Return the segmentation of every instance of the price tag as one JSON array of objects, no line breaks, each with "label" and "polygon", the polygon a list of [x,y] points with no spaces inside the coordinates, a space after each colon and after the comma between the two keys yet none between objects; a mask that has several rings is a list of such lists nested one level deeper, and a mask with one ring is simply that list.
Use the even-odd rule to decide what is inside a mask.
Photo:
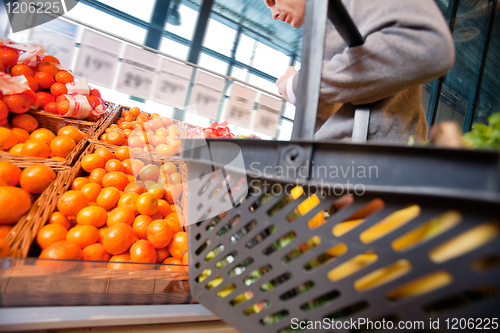
[{"label": "price tag", "polygon": [[117,68],[120,51],[122,46],[121,42],[91,31],[85,30],[83,36],[78,59],[75,71],[75,74],[80,77],[84,77],[89,81],[103,86],[108,88],[112,88],[113,79]]},{"label": "price tag", "polygon": [[193,69],[190,65],[189,66],[163,57],[160,73],[156,78],[154,88],[153,101],[161,103],[180,109],[184,109]]},{"label": "price tag", "polygon": [[248,87],[240,85],[235,83],[232,87],[229,100],[227,105],[223,119],[227,121],[232,124],[246,128],[251,128],[251,122],[254,111],[254,107],[257,93],[256,91]]},{"label": "price tag", "polygon": [[37,26],[29,30],[30,34],[29,40],[42,45],[46,48],[46,53],[55,57],[58,58],[62,66],[69,69],[72,65],[75,48],[76,38],[78,31],[78,27],[72,24],[58,19],[55,19],[40,26]]},{"label": "price tag", "polygon": [[212,119],[216,119],[221,99],[223,88],[224,90],[225,79],[200,70],[198,70],[197,76],[191,97],[190,103],[195,105],[198,114]]},{"label": "price tag", "polygon": [[153,83],[160,58],[159,56],[150,52],[128,45],[127,45],[117,84],[117,90],[130,95],[145,99],[149,99],[153,88]]},{"label": "price tag", "polygon": [[257,111],[254,116],[252,130],[261,133],[275,137],[278,126],[281,114],[281,110],[283,101],[266,94],[261,94]]}]

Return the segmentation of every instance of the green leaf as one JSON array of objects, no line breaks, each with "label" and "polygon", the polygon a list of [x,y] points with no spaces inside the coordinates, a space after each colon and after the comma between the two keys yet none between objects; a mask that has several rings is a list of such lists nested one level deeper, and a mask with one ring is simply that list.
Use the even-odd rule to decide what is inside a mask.
[{"label": "green leaf", "polygon": [[492,114],[488,118],[488,123],[491,125],[489,126],[497,127],[500,123],[500,112]]}]

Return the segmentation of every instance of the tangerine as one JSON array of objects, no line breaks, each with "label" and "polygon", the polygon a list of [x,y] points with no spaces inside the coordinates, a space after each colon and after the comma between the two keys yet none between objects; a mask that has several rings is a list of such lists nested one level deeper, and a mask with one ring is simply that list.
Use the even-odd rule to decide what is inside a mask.
[{"label": "tangerine", "polygon": [[18,143],[23,143],[27,141],[30,137],[30,134],[25,130],[21,128],[17,128],[16,127],[12,128],[12,131],[17,138]]},{"label": "tangerine", "polygon": [[90,172],[89,179],[91,183],[94,183],[100,185],[98,186],[102,186],[102,179],[107,172],[102,168],[96,168]]},{"label": "tangerine", "polygon": [[160,263],[163,261],[168,257],[170,256],[170,252],[169,254],[167,247],[163,247],[165,248],[156,249],[157,259],[156,263]]},{"label": "tangerine", "polygon": [[80,190],[83,193],[89,198],[89,202],[95,202],[102,189],[100,185],[99,184],[90,182],[90,183],[83,185]]},{"label": "tangerine", "polygon": [[31,206],[31,198],[27,191],[23,189],[15,187],[9,186],[0,187],[0,202],[2,203],[0,206],[0,225],[5,224],[12,224],[16,222],[25,214],[30,210]]},{"label": "tangerine", "polygon": [[20,178],[20,184],[23,189],[32,194],[40,194],[56,179],[56,175],[52,168],[48,166],[41,164],[33,165],[26,168],[23,171]]},{"label": "tangerine", "polygon": [[5,239],[1,238],[0,239],[0,257],[4,257],[8,256],[8,255],[10,251],[10,246],[8,242]]},{"label": "tangerine", "polygon": [[123,191],[128,184],[129,184],[129,180],[127,176],[125,173],[118,171],[112,171],[108,173],[102,178],[102,181],[103,187],[114,187],[121,191]]},{"label": "tangerine", "polygon": [[179,221],[168,218],[165,218],[165,220],[170,226],[172,230],[173,235],[174,235],[179,232],[181,232],[184,230],[179,222]]},{"label": "tangerine", "polygon": [[76,220],[79,225],[91,225],[97,228],[104,226],[108,217],[107,211],[103,208],[99,206],[89,206],[82,209],[77,215]]},{"label": "tangerine", "polygon": [[51,141],[57,136],[49,130],[44,128],[40,128],[33,131],[30,135],[30,139],[39,141],[43,142],[48,145],[50,145]]},{"label": "tangerine", "polygon": [[69,229],[71,225],[69,221],[66,217],[66,216],[59,212],[53,212],[50,217],[48,223],[51,224],[58,224],[63,226],[67,230]]},{"label": "tangerine", "polygon": [[127,193],[136,193],[139,195],[140,195],[146,192],[146,185],[141,181],[134,181],[132,182],[131,182],[125,187],[124,192]]},{"label": "tangerine", "polygon": [[118,223],[124,223],[131,226],[134,221],[135,217],[135,215],[134,211],[130,208],[125,206],[121,206],[114,209],[110,212],[107,218],[107,222],[106,223],[108,227]]},{"label": "tangerine", "polygon": [[162,199],[159,199],[158,202],[158,207],[157,212],[161,214],[163,219],[164,218],[170,213],[171,213],[171,208],[168,202]]},{"label": "tangerine", "polygon": [[20,128],[25,130],[29,133],[31,133],[37,129],[38,127],[38,121],[33,116],[26,114],[19,114],[15,116],[12,119],[11,123],[13,127]]},{"label": "tangerine", "polygon": [[107,143],[115,145],[121,145],[125,143],[125,141],[124,137],[122,133],[116,130],[115,130],[108,132],[106,135],[106,139]]},{"label": "tangerine", "polygon": [[153,222],[153,220],[150,216],[144,215],[138,215],[135,219],[133,223],[133,229],[136,236],[137,237],[141,239],[147,239],[147,229],[149,225]]},{"label": "tangerine", "polygon": [[66,235],[68,230],[61,224],[47,224],[41,228],[37,234],[37,242],[42,250],[53,244],[57,242],[66,240]]},{"label": "tangerine", "polygon": [[18,155],[22,155],[22,149],[24,145],[24,143],[19,143],[12,147],[9,151],[10,154]]},{"label": "tangerine", "polygon": [[17,137],[12,130],[9,129],[4,127],[0,127],[0,150],[8,150],[14,146],[18,143],[18,139]]},{"label": "tangerine", "polygon": [[116,255],[123,253],[129,249],[134,242],[135,238],[135,234],[131,226],[127,224],[123,223],[118,223],[108,227],[103,237],[103,244],[104,248],[107,252],[111,254]]},{"label": "tangerine", "polygon": [[148,226],[147,233],[147,240],[156,248],[162,248],[168,245],[172,238],[172,230],[169,224],[164,220],[155,220]]},{"label": "tangerine", "polygon": [[103,168],[105,164],[105,162],[104,158],[97,154],[89,154],[82,159],[81,165],[84,170],[90,173],[95,169],[99,168]]},{"label": "tangerine", "polygon": [[139,214],[144,215],[152,215],[157,212],[158,206],[158,200],[153,194],[149,193],[142,193],[138,198],[136,204]]},{"label": "tangerine", "polygon": [[171,240],[167,247],[172,257],[179,259],[183,259],[184,255],[187,253],[188,249],[188,238],[187,233],[183,232],[178,232],[173,235]]},{"label": "tangerine", "polygon": [[115,155],[108,149],[106,148],[97,148],[94,153],[101,156],[105,161],[106,162],[107,162],[112,159],[115,159]]},{"label": "tangerine", "polygon": [[138,212],[136,205],[137,198],[139,197],[139,194],[132,192],[127,192],[129,193],[124,193],[121,197],[118,202],[118,207],[127,207],[131,209],[136,215]]},{"label": "tangerine", "polygon": [[89,200],[87,196],[79,191],[71,190],[62,194],[59,198],[57,204],[57,208],[59,212],[66,216],[77,216],[78,212],[89,205]]},{"label": "tangerine", "polygon": [[89,245],[82,250],[82,256],[83,260],[98,261],[109,261],[111,257],[111,255],[105,251],[105,250],[102,244],[98,243],[94,243],[94,244]]},{"label": "tangerine", "polygon": [[132,245],[130,249],[130,254],[131,262],[142,263],[156,263],[157,259],[157,254],[153,245],[146,240],[139,240]]},{"label": "tangerine", "polygon": [[181,272],[185,270],[182,266],[182,261],[178,259],[173,257],[169,257],[162,262],[163,265],[158,268],[163,271],[176,272]]},{"label": "tangerine", "polygon": [[71,188],[71,190],[76,190],[80,191],[84,185],[89,184],[90,182],[90,180],[85,177],[76,177],[73,181]]},{"label": "tangerine", "polygon": [[[130,261],[130,257],[129,252],[118,255],[112,256],[109,261],[110,262],[125,262],[129,263]],[[133,269],[133,265],[129,264],[130,265],[124,264],[108,264],[108,269]]]},{"label": "tangerine", "polygon": [[96,203],[100,206],[107,210],[109,210],[116,205],[120,197],[120,193],[117,189],[113,187],[108,187],[110,188],[103,188],[101,192],[98,196],[96,200]]},{"label": "tangerine", "polygon": [[127,159],[133,159],[135,156],[135,152],[131,149],[130,148],[125,146],[126,147],[120,147],[115,150],[115,156],[121,161],[123,161]]},{"label": "tangerine", "polygon": [[122,162],[117,159],[111,159],[107,161],[104,168],[107,172],[115,171],[119,171],[123,172],[124,171],[124,167],[122,163]]},{"label": "tangerine", "polygon": [[57,133],[58,136],[67,136],[74,140],[75,143],[77,144],[82,140],[84,136],[80,130],[75,127],[71,126],[65,126],[61,128],[60,128],[58,132]]},{"label": "tangerine", "polygon": [[74,242],[64,240],[64,241],[57,242],[49,246],[42,251],[39,257],[41,259],[59,259],[76,260],[80,260],[82,257],[82,253],[81,249]]},{"label": "tangerine", "polygon": [[81,225],[79,224],[69,230],[65,239],[74,243],[83,249],[83,248],[96,242],[99,238],[98,230],[95,226],[91,225]]},{"label": "tangerine", "polygon": [[2,179],[10,186],[17,186],[19,183],[22,172],[20,168],[10,162],[0,162],[0,179]]},{"label": "tangerine", "polygon": [[36,157],[45,158],[49,158],[50,154],[50,146],[45,143],[41,141],[29,139],[24,144],[22,148],[21,152],[23,156]]}]

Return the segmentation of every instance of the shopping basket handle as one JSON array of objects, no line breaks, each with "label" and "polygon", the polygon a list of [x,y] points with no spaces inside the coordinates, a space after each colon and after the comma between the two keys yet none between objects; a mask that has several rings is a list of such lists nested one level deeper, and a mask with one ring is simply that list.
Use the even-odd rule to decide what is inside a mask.
[{"label": "shopping basket handle", "polygon": [[[304,33],[302,55],[302,68],[299,76],[297,98],[297,108],[292,135],[292,139],[314,140],[317,113],[319,102],[321,75],[323,60],[326,19],[324,13],[328,12],[328,18],[348,46],[353,47],[362,45],[364,40],[351,17],[340,0],[306,0],[304,23]],[[365,142],[367,137],[370,111],[369,106],[362,106],[356,110],[355,115],[353,142]]]}]

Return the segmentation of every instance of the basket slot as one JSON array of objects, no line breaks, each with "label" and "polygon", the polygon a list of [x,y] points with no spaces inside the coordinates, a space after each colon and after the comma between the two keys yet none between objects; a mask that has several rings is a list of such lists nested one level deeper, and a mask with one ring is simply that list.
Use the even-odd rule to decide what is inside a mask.
[{"label": "basket slot", "polygon": [[205,269],[201,274],[196,277],[195,281],[199,283],[201,283],[202,282],[212,274],[212,270],[210,269]]},{"label": "basket slot", "polygon": [[[339,237],[350,231],[366,221],[366,219],[384,207],[384,202],[378,198],[371,201],[356,212],[343,221],[339,223],[334,226],[333,231],[334,236]],[[336,206],[333,207],[338,209]]]},{"label": "basket slot", "polygon": [[321,243],[321,238],[317,236],[313,236],[313,237],[298,246],[291,251],[286,255],[284,256],[282,260],[285,264],[289,263],[304,254],[311,250],[317,246]]},{"label": "basket slot", "polygon": [[248,275],[243,281],[245,285],[249,286],[254,283],[258,281],[261,278],[268,274],[272,270],[272,266],[268,264],[267,264],[255,270]]},{"label": "basket slot", "polygon": [[246,269],[254,263],[254,259],[252,257],[248,257],[248,258],[244,260],[230,271],[229,271],[228,275],[231,277],[238,276],[242,274]]},{"label": "basket slot", "polygon": [[215,288],[222,284],[223,280],[224,279],[220,276],[217,276],[212,280],[207,283],[205,287],[208,290],[214,289]]},{"label": "basket slot", "polygon": [[249,307],[243,311],[247,316],[260,313],[262,311],[266,309],[270,306],[270,302],[267,300],[263,300],[265,301],[261,301]]},{"label": "basket slot", "polygon": [[279,300],[286,301],[292,299],[304,293],[305,293],[315,287],[315,285],[314,281],[310,280],[309,280],[286,292],[279,296]]},{"label": "basket slot", "polygon": [[231,236],[230,239],[231,243],[234,244],[238,242],[239,240],[243,238],[248,234],[257,226],[257,222],[256,220],[252,220],[252,221],[248,223],[243,227]]},{"label": "basket slot", "polygon": [[332,281],[337,281],[345,278],[351,275],[372,264],[378,260],[378,255],[372,251],[368,251],[358,255],[348,261],[345,262],[328,272],[327,277]]},{"label": "basket slot", "polygon": [[391,301],[401,301],[408,298],[419,296],[429,293],[433,291],[444,287],[449,284],[453,281],[453,276],[446,271],[441,270],[424,276],[404,284],[392,290],[386,294],[386,298]]},{"label": "basket slot", "polygon": [[449,240],[445,243],[433,249],[429,254],[431,260],[436,263],[442,263],[472,251],[490,242],[496,238],[500,232],[500,222],[493,222],[491,223],[483,224],[467,231]]},{"label": "basket slot", "polygon": [[491,254],[484,256],[477,259],[472,262],[472,267],[475,271],[480,272],[487,272],[499,266],[500,266],[500,255],[498,254]]},{"label": "basket slot", "polygon": [[408,260],[402,259],[392,264],[376,270],[368,274],[354,282],[355,288],[359,291],[366,291],[377,287],[390,282],[410,272],[412,268],[411,264]]},{"label": "basket slot", "polygon": [[304,265],[303,267],[305,271],[310,271],[327,264],[334,260],[338,257],[346,253],[348,249],[346,245],[341,243],[332,247]]},{"label": "basket slot", "polygon": [[216,268],[221,269],[232,263],[234,261],[238,254],[237,251],[233,251],[220,261],[215,264]]},{"label": "basket slot", "polygon": [[273,290],[277,288],[287,282],[292,278],[292,274],[289,272],[287,272],[275,278],[270,281],[263,284],[259,289],[263,292],[268,292]]},{"label": "basket slot", "polygon": [[220,298],[224,298],[228,296],[235,290],[236,290],[236,285],[234,284],[230,284],[232,285],[229,285],[218,292],[217,293],[217,297]]},{"label": "basket slot", "polygon": [[[241,219],[240,215],[237,215],[237,216],[233,218],[220,229],[217,232],[217,237],[221,237],[222,236],[228,232],[237,224],[241,221]],[[208,226],[207,227],[208,229]]]},{"label": "basket slot", "polygon": [[308,311],[316,309],[321,307],[331,302],[339,297],[340,297],[340,292],[336,291],[338,290],[334,290],[320,296],[305,303],[300,306],[300,309],[304,311]]},{"label": "basket slot", "polygon": [[234,307],[235,306],[239,305],[253,298],[253,293],[249,291],[247,291],[239,295],[230,301],[229,304]]},{"label": "basket slot", "polygon": [[290,313],[286,310],[282,310],[280,311],[275,313],[267,316],[261,319],[260,322],[263,326],[274,324],[278,322],[283,320],[284,318],[288,317]]},{"label": "basket slot", "polygon": [[208,253],[207,254],[205,257],[205,261],[208,262],[209,262],[217,256],[224,251],[224,246],[223,244],[219,244],[218,246]]},{"label": "basket slot", "polygon": [[499,289],[497,286],[488,285],[469,289],[463,291],[438,300],[423,307],[424,312],[430,315],[434,315],[467,307],[475,303],[484,302],[497,298],[499,295]]}]

